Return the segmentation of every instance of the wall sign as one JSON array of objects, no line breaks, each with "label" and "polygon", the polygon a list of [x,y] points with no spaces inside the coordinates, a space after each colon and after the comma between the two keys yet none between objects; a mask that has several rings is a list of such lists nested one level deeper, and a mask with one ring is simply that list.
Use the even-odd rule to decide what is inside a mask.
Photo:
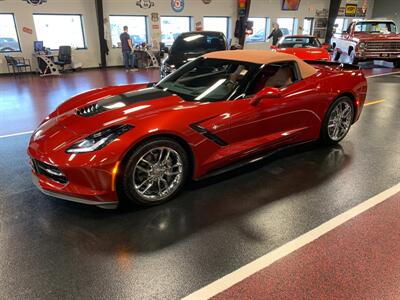
[{"label": "wall sign", "polygon": [[29,4],[36,6],[36,5],[40,5],[47,2],[47,0],[22,0],[28,3]]},{"label": "wall sign", "polygon": [[152,8],[150,7],[154,6],[154,1],[148,0],[138,0],[135,4],[141,8],[146,9]]},{"label": "wall sign", "polygon": [[180,12],[183,11],[184,7],[184,0],[171,0],[171,5],[172,9],[176,12]]},{"label": "wall sign", "polygon": [[348,17],[354,17],[356,15],[357,9],[357,5],[355,4],[346,4],[345,9],[345,16]]},{"label": "wall sign", "polygon": [[151,18],[152,22],[159,22],[159,17],[158,13],[151,13]]},{"label": "wall sign", "polygon": [[34,33],[33,32],[33,30],[32,29],[27,27],[23,27],[23,32],[30,34]]}]

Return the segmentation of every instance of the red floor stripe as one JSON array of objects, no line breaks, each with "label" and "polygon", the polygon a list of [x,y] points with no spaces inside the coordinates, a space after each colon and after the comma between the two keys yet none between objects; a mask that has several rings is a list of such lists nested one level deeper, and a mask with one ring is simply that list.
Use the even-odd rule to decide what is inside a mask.
[{"label": "red floor stripe", "polygon": [[214,297],[213,299],[400,299],[400,192],[390,198],[329,232],[313,242],[303,247]]}]

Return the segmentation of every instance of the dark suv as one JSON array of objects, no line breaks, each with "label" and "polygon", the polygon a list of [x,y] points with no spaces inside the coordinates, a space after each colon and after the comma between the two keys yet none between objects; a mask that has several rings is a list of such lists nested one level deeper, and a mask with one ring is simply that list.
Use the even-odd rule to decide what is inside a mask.
[{"label": "dark suv", "polygon": [[170,49],[168,57],[162,64],[161,69],[161,77],[164,77],[171,73],[187,62],[206,53],[216,51],[227,50],[227,43],[225,35],[222,32],[206,31],[200,32],[188,32],[180,34],[175,40]]}]

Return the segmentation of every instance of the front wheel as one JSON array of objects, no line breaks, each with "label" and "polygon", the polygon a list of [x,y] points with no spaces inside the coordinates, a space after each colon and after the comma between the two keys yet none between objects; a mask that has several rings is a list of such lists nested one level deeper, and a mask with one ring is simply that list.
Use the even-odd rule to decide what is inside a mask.
[{"label": "front wheel", "polygon": [[321,128],[320,140],[325,144],[329,145],[338,143],[346,136],[351,126],[353,120],[354,114],[354,106],[352,101],[349,97],[345,96],[339,98],[331,105],[326,114]]},{"label": "front wheel", "polygon": [[349,55],[349,63],[354,65],[358,65],[359,61],[357,57],[355,55],[355,50],[351,50],[350,54]]},{"label": "front wheel", "polygon": [[180,190],[183,186],[188,173],[189,167],[188,157],[186,152],[181,145],[173,140],[165,138],[160,138],[145,143],[139,146],[131,155],[128,160],[121,179],[123,192],[130,201],[140,205],[153,206],[167,201],[173,198]]}]

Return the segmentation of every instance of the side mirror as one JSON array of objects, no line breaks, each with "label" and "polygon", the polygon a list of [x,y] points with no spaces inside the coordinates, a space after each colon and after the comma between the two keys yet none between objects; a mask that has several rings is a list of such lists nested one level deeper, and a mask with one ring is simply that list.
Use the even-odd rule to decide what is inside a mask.
[{"label": "side mirror", "polygon": [[278,88],[270,87],[266,87],[261,90],[250,100],[250,104],[254,106],[258,105],[263,99],[274,98],[279,98],[281,97],[281,93],[279,89]]}]

